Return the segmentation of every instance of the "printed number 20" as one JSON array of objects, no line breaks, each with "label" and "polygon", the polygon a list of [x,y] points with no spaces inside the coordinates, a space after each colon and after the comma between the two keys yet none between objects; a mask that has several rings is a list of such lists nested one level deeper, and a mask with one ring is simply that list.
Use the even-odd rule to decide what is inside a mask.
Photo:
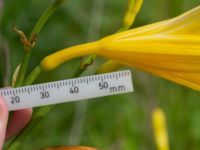
[{"label": "printed number 20", "polygon": [[11,98],[11,104],[15,104],[20,102],[20,97],[18,96],[14,96],[12,97]]}]

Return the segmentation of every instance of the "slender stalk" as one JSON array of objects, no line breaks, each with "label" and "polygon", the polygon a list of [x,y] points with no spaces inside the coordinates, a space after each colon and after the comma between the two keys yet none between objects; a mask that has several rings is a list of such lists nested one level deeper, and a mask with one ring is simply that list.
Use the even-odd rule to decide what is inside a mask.
[{"label": "slender stalk", "polygon": [[25,75],[28,65],[31,54],[31,51],[25,51],[25,53],[23,57],[21,65],[19,71],[19,73],[18,73],[15,85],[15,87],[18,87],[22,85]]},{"label": "slender stalk", "polygon": [[[21,134],[17,135],[14,140],[10,143],[6,149],[9,150],[18,150],[20,145],[21,145],[22,141],[26,139],[25,138],[29,135],[31,131],[33,131],[36,126],[39,122],[40,121],[47,115],[50,110],[52,110],[52,107],[53,109],[55,105],[50,105],[48,106],[42,107],[37,110],[33,115],[32,119],[28,126],[21,131]],[[39,67],[36,67],[32,73],[30,74],[29,78],[27,78],[27,82],[25,83],[29,84],[33,84],[32,83],[36,78],[36,77],[41,70]],[[81,74],[81,72],[79,75],[77,73],[77,77],[78,76],[82,75]],[[31,80],[28,81],[28,79],[29,79]]]},{"label": "slender stalk", "polygon": [[25,80],[23,83],[23,85],[31,85],[35,80],[42,72],[43,71],[40,66],[37,66],[30,74]]},{"label": "slender stalk", "polygon": [[[17,78],[15,85],[15,87],[21,86],[24,85],[28,85],[32,84],[42,71],[43,70],[39,67],[36,67],[32,72],[27,78],[24,82],[24,80],[26,72],[29,62],[31,54],[31,49],[26,49],[23,57]],[[46,106],[48,107],[43,107],[39,109],[38,110],[33,116],[29,126],[25,127],[22,132],[11,141],[8,146],[7,149],[12,150],[17,150],[24,139],[29,133],[31,129],[35,127],[35,124],[39,121],[50,111],[53,106]],[[46,10],[41,16],[35,25],[33,29],[29,38],[30,43],[34,46],[36,38],[36,36],[41,30],[52,14],[56,11],[59,6],[65,2],[65,0],[55,0],[55,2],[49,6]]]},{"label": "slender stalk", "polygon": [[[37,124],[51,109],[52,107],[53,109],[53,105],[48,106],[39,108],[37,112],[33,114],[33,116],[31,120],[31,121],[28,126],[21,131],[21,134],[17,135],[10,143],[8,143],[7,149],[10,150],[17,150],[21,143],[30,132],[35,126],[35,124]],[[35,80],[41,73],[43,70],[39,67],[41,66],[37,66],[30,74],[26,79],[23,84],[24,85],[31,85]]]},{"label": "slender stalk", "polygon": [[84,72],[84,69],[82,69],[79,67],[76,72],[75,72],[73,76],[76,77],[80,77],[78,76]]},{"label": "slender stalk", "polygon": [[31,34],[30,39],[33,39],[35,34],[38,34],[41,30],[45,24],[52,15],[58,8],[59,6],[65,2],[65,0],[55,0],[55,2],[47,8],[43,14],[41,16],[35,25]]},{"label": "slender stalk", "polygon": [[92,65],[94,61],[97,56],[98,55],[92,55],[88,56],[83,62],[82,61],[78,69],[75,73],[74,76],[77,77],[78,77],[78,75],[83,73],[88,67]]},{"label": "slender stalk", "polygon": [[[63,5],[64,0],[57,0],[52,4],[51,4],[41,16],[37,22],[36,23],[32,31],[29,39],[32,45],[33,46],[34,46],[36,41],[35,41],[36,36],[41,30],[50,17],[57,9],[62,3]],[[31,54],[31,48],[27,49],[29,50],[26,49],[22,60],[18,75],[17,74],[17,79],[15,85],[15,87],[21,86],[24,80],[27,69],[29,62]]]},{"label": "slender stalk", "polygon": [[10,143],[6,149],[9,150],[18,150],[20,145],[21,145],[22,141],[25,140],[25,139],[36,126],[37,123],[38,125],[38,122],[42,120],[46,115],[54,106],[55,105],[49,105],[51,106],[47,106],[39,108],[37,112],[35,113],[34,114],[31,121],[28,126],[21,131],[21,134],[20,134],[16,136],[14,141]]}]

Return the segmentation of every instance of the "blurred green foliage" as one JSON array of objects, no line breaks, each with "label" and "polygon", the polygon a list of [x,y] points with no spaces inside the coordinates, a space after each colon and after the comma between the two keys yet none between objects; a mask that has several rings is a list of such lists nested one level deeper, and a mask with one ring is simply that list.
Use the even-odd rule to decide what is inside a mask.
[{"label": "blurred green foliage", "polygon": [[[150,114],[154,106],[161,106],[166,113],[170,139],[170,148],[176,150],[195,150],[200,149],[200,93],[196,91],[189,89],[139,71],[134,69],[133,72],[133,78],[135,89],[134,93],[101,98],[80,102],[74,102],[56,105],[52,111],[40,122],[35,126],[26,139],[21,145],[20,150],[33,150],[51,146],[66,145],[87,145],[97,147],[103,150],[134,150],[155,149],[151,124]],[[50,19],[40,34],[37,45],[34,49],[29,68],[29,73],[41,61],[43,57],[60,49],[68,46],[95,40],[115,32],[121,27],[122,22],[122,18],[126,8],[127,0],[69,0]],[[8,43],[10,51],[12,74],[19,63],[22,56],[23,47],[19,40],[18,36],[13,32],[12,27],[16,26],[27,34],[32,30],[33,26],[45,8],[53,1],[47,0],[5,0],[4,7],[1,17],[0,32],[4,41]],[[136,20],[134,27],[173,17],[200,4],[200,0],[144,0],[144,4],[140,13]],[[80,59],[76,59],[67,63],[58,69],[49,73],[42,74],[37,81],[37,83],[67,78],[71,77],[79,65]],[[106,60],[99,57],[95,63],[85,74],[92,74],[97,66]],[[0,67],[0,83],[2,88],[2,85],[4,64],[1,62]],[[0,57],[0,62],[4,58]]]}]

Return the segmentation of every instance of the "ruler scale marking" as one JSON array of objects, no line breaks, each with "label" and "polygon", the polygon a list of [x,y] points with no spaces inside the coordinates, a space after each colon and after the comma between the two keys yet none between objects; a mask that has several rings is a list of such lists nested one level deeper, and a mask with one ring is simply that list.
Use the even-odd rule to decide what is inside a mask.
[{"label": "ruler scale marking", "polygon": [[0,90],[0,94],[4,97],[7,103],[10,111],[22,109],[41,106],[45,105],[61,103],[66,102],[82,100],[92,98],[105,96],[112,95],[127,93],[133,91],[132,76],[130,70],[126,70],[124,71],[120,71],[116,72],[90,76],[71,79],[64,80],[45,83],[29,86],[21,87],[10,89],[6,89]]}]

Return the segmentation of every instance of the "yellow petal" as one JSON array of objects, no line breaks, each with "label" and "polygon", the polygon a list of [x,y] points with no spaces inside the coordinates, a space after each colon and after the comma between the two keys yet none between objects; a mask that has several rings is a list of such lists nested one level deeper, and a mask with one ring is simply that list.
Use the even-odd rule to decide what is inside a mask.
[{"label": "yellow petal", "polygon": [[141,64],[145,65],[149,67],[153,67],[156,69],[179,72],[200,72],[200,37],[196,36],[168,36],[162,35],[164,36],[158,35],[160,36],[144,36],[140,38],[136,38],[132,39],[132,38],[121,40],[109,42],[103,41],[102,46],[102,50],[100,51],[100,55],[115,60],[124,64],[128,64],[134,67],[137,67],[137,64]]},{"label": "yellow petal", "polygon": [[117,39],[123,39],[131,37],[136,37],[146,35],[144,36],[155,34],[164,34],[168,33],[191,34],[189,33],[199,35],[200,33],[200,6],[197,6],[197,7],[175,18],[155,23],[141,27],[136,28],[128,31],[116,34],[112,36],[109,36],[113,39],[119,40]]},{"label": "yellow petal", "polygon": [[200,73],[185,73],[181,72],[181,73],[165,71],[163,70],[158,70],[154,68],[147,67],[142,65],[138,65],[140,69],[144,70],[154,75],[156,75],[162,77],[166,79],[182,85],[192,88],[196,90],[200,90],[200,81],[199,79]]}]

